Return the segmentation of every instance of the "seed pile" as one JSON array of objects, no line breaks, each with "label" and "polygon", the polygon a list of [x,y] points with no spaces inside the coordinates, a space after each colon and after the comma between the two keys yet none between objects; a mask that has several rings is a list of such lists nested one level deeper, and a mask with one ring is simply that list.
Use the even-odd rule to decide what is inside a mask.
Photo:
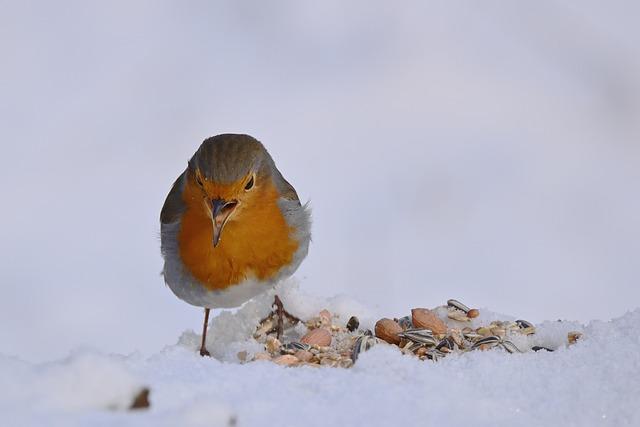
[{"label": "seed pile", "polygon": [[[420,359],[436,361],[450,354],[479,350],[502,349],[510,353],[519,353],[551,349],[539,346],[520,348],[511,341],[516,337],[536,334],[536,327],[526,320],[506,321],[493,321],[486,325],[471,328],[471,321],[480,315],[479,310],[470,308],[456,300],[450,299],[445,306],[435,309],[417,308],[411,309],[411,315],[399,318],[382,318],[376,322],[374,330],[360,329],[360,323],[356,317],[351,317],[345,324],[326,310],[297,326],[297,319],[288,318],[287,330],[294,328],[305,332],[298,338],[277,340],[273,334],[276,319],[273,315],[264,320],[254,333],[254,338],[264,344],[265,351],[254,355],[251,360],[270,360],[277,364],[289,366],[323,366],[349,368],[357,361],[359,355],[376,345],[396,345],[403,354],[411,355]],[[569,332],[567,339],[569,345],[576,343],[583,335],[579,332]],[[237,355],[243,361],[247,361],[246,353]]]}]

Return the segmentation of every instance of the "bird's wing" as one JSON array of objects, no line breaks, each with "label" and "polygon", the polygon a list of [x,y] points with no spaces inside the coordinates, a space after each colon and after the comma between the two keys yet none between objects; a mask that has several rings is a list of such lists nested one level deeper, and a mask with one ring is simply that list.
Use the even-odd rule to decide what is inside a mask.
[{"label": "bird's wing", "polygon": [[182,190],[183,192],[186,176],[186,169],[177,179],[174,183],[165,201],[161,211],[160,220],[162,224],[169,224],[177,221],[185,210],[185,206],[182,197]]},{"label": "bird's wing", "polygon": [[276,168],[275,173],[275,181],[277,186],[280,193],[281,198],[285,199],[292,202],[297,202],[298,206],[302,205],[301,204],[299,198],[295,189],[282,175]]}]

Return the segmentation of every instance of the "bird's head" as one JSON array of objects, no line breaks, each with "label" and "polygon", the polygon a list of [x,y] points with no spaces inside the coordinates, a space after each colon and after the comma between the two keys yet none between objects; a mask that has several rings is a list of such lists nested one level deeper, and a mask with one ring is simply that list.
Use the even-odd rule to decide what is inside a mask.
[{"label": "bird's head", "polygon": [[263,202],[267,192],[274,187],[270,185],[274,166],[273,160],[260,142],[248,135],[222,134],[205,140],[191,159],[187,171],[186,192],[196,207],[200,207],[205,215],[209,217],[212,223],[213,232],[212,243],[214,247],[218,246],[225,225],[231,221],[242,221],[245,213],[257,207]]}]

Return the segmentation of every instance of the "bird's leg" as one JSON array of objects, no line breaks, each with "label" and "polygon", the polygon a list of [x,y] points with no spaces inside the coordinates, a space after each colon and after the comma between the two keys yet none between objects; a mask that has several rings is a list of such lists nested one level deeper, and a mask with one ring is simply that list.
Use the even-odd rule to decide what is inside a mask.
[{"label": "bird's leg", "polygon": [[296,323],[301,320],[292,315],[285,310],[282,302],[279,297],[275,294],[273,306],[275,306],[277,319],[276,334],[277,339],[280,339],[284,331],[284,317],[286,316],[292,323]]},{"label": "bird's leg", "polygon": [[203,328],[202,338],[200,351],[199,352],[202,357],[206,356],[210,357],[210,353],[207,350],[205,345],[206,341],[206,336],[208,324],[210,310],[209,308],[205,308],[205,314]]},{"label": "bird's leg", "polygon": [[276,295],[274,299],[274,303],[276,310],[277,319],[276,334],[276,339],[280,339],[284,331],[284,320],[283,322],[284,310],[283,305],[281,301],[277,295]]}]

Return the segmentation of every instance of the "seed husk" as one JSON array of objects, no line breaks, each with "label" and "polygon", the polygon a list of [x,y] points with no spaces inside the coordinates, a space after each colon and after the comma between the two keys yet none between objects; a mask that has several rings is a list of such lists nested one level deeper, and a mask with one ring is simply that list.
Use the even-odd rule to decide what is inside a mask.
[{"label": "seed husk", "polygon": [[356,316],[352,316],[348,321],[346,325],[347,330],[351,332],[353,332],[358,329],[360,323],[358,318]]},{"label": "seed husk", "polygon": [[541,350],[545,350],[549,352],[553,352],[555,350],[542,346],[533,346],[531,349],[535,352],[537,352]]},{"label": "seed husk", "polygon": [[521,329],[532,328],[535,326],[529,322],[525,320],[520,319],[515,321],[516,323]]},{"label": "seed husk", "polygon": [[510,341],[506,340],[502,340],[501,344],[504,349],[510,353],[520,353],[522,352],[515,344]]},{"label": "seed husk", "polygon": [[403,330],[411,329],[415,327],[413,325],[411,316],[405,316],[396,320]]},{"label": "seed husk", "polygon": [[447,313],[447,317],[453,320],[455,320],[461,322],[468,322],[471,320],[467,315],[467,314],[461,311],[457,310],[451,310]]},{"label": "seed husk", "polygon": [[480,335],[485,337],[490,336],[492,335],[491,330],[490,328],[486,327],[481,327],[476,330],[476,333]]},{"label": "seed husk", "polygon": [[265,348],[267,352],[272,354],[280,351],[281,346],[281,342],[276,338],[271,336],[268,336],[265,343]]}]

